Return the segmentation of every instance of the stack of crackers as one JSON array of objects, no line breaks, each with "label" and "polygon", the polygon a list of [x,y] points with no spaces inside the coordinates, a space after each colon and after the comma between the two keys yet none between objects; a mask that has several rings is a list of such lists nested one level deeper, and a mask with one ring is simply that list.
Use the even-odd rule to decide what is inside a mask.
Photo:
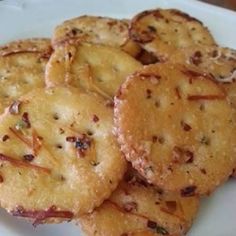
[{"label": "stack of crackers", "polygon": [[108,236],[153,236],[157,235],[182,236],[188,232],[197,214],[200,197],[209,195],[232,175],[236,166],[236,50],[220,47],[204,24],[187,14],[175,9],[155,9],[139,13],[130,20],[121,20],[104,17],[82,16],[64,22],[55,29],[52,39],[29,39],[12,42],[0,48],[0,194],[0,205],[14,216],[26,218],[32,220],[34,225],[75,220],[81,225],[85,235]]}]

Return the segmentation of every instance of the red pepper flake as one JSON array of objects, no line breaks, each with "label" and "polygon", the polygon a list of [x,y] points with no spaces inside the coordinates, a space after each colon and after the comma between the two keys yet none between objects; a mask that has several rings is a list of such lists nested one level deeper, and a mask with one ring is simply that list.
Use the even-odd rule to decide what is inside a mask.
[{"label": "red pepper flake", "polygon": [[2,138],[3,143],[4,142],[7,141],[10,137],[8,135],[4,135]]},{"label": "red pepper flake", "polygon": [[190,58],[190,63],[191,63],[197,66],[202,63],[202,53],[200,51],[196,51]]},{"label": "red pepper flake", "polygon": [[187,158],[186,162],[184,163],[190,164],[188,163],[192,163],[194,159],[194,155],[193,152],[192,152],[188,150],[186,150],[185,155]]},{"label": "red pepper flake", "polygon": [[3,155],[5,154],[0,153],[0,161],[3,161],[11,163],[13,166],[20,167],[24,167],[29,168],[40,171],[44,172],[48,174],[52,173],[51,172],[51,170],[47,168],[38,166],[39,165],[35,165],[28,163],[27,162],[16,159],[9,156]]},{"label": "red pepper flake", "polygon": [[70,52],[68,52],[68,55],[69,61],[72,57],[72,53]]},{"label": "red pepper flake", "polygon": [[148,228],[152,229],[156,229],[157,225],[157,223],[153,221],[149,220],[148,219],[147,226]]},{"label": "red pepper flake", "polygon": [[0,173],[0,183],[3,183],[4,181],[4,179],[2,175]]},{"label": "red pepper flake", "polygon": [[75,141],[75,146],[77,150],[80,157],[84,157],[86,152],[90,147],[92,142],[92,139],[87,136],[86,134],[83,134],[78,137],[77,138],[76,143]]},{"label": "red pepper flake", "polygon": [[195,192],[197,188],[195,185],[191,185],[191,186],[186,187],[182,189],[181,190],[180,192],[182,197],[188,197],[195,196]]},{"label": "red pepper flake", "polygon": [[157,142],[158,138],[158,137],[154,135],[153,137],[152,135],[152,142],[155,143]]},{"label": "red pepper flake", "polygon": [[34,160],[35,156],[31,154],[27,154],[23,156],[24,160],[30,162]]},{"label": "red pepper flake", "polygon": [[150,32],[155,33],[156,32],[156,28],[153,26],[149,25],[147,26]]},{"label": "red pepper flake", "polygon": [[188,95],[187,99],[191,101],[202,100],[216,100],[225,99],[225,95],[221,94],[223,95]]},{"label": "red pepper flake", "polygon": [[178,99],[181,99],[181,96],[179,87],[175,87],[175,92]]},{"label": "red pepper flake", "polygon": [[99,121],[99,117],[98,116],[94,114],[93,117],[93,122],[97,123]]},{"label": "red pepper flake", "polygon": [[[113,100],[111,101],[112,100],[107,100],[105,104],[106,107],[110,108],[114,108],[114,101]],[[118,93],[117,98],[119,98],[119,94]],[[120,96],[121,96],[121,92],[120,91]],[[121,90],[117,90],[119,91]]]},{"label": "red pepper flake", "polygon": [[149,99],[152,97],[152,91],[149,89],[147,89],[146,92],[146,98]]},{"label": "red pepper flake", "polygon": [[129,203],[125,203],[123,207],[126,212],[130,212],[134,210],[137,210],[137,203],[135,202],[127,202]]},{"label": "red pepper flake", "polygon": [[197,71],[186,69],[187,70],[182,70],[182,73],[189,77],[190,78],[189,82],[191,85],[194,79],[199,79],[197,78],[202,77],[210,80],[216,83],[216,81],[213,75],[212,74],[202,73],[201,73]]},{"label": "red pepper flake", "polygon": [[49,209],[45,210],[28,210],[30,211],[25,210],[22,206],[18,206],[16,209],[16,210],[11,211],[11,213],[13,216],[29,218],[31,219],[35,219],[33,226],[36,226],[40,224],[44,223],[45,220],[51,218],[56,218],[71,219],[75,216],[74,215],[72,212],[68,211],[63,211],[57,210],[56,206],[51,206]]},{"label": "red pepper flake", "polygon": [[178,164],[186,163],[188,164],[193,162],[194,158],[194,153],[186,149],[175,146],[173,149],[172,154],[172,156],[174,163],[180,163]]},{"label": "red pepper flake", "polygon": [[167,210],[173,213],[176,211],[177,207],[177,205],[176,201],[166,201],[165,203],[167,208],[169,209]]},{"label": "red pepper flake", "polygon": [[66,138],[67,143],[68,142],[72,142],[72,143],[76,142],[76,137],[74,136],[69,136],[67,137]]},{"label": "red pepper flake", "polygon": [[21,102],[19,101],[15,101],[10,105],[9,109],[9,113],[13,115],[16,115],[20,113],[20,108]]},{"label": "red pepper flake", "polygon": [[20,133],[22,132],[20,132],[14,128],[9,127],[9,129],[12,133],[13,134],[21,141],[26,144],[29,148],[32,148],[32,144],[31,144],[30,140],[29,140]]},{"label": "red pepper flake", "polygon": [[181,121],[181,126],[183,129],[183,130],[187,132],[191,130],[192,128],[192,127],[183,121]]},{"label": "red pepper flake", "polygon": [[30,128],[31,126],[29,119],[29,116],[27,112],[24,112],[22,116],[22,121],[26,124],[26,128]]},{"label": "red pepper flake", "polygon": [[36,157],[38,154],[38,153],[42,146],[42,143],[43,137],[42,137],[38,135],[36,130],[34,128],[32,131],[32,145],[33,153]]},{"label": "red pepper flake", "polygon": [[218,51],[217,50],[213,50],[211,54],[211,57],[216,58],[218,55]]}]

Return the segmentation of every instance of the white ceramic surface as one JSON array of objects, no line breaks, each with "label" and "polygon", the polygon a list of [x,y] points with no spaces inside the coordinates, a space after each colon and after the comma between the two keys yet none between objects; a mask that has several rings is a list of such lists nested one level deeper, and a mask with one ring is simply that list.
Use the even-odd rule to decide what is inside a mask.
[{"label": "white ceramic surface", "polygon": [[[219,44],[236,49],[236,12],[234,12],[205,4],[192,0],[4,0],[0,2],[0,44],[20,38],[50,36],[54,27],[64,20],[73,17],[83,14],[102,15],[116,17],[129,17],[141,10],[158,7],[169,8],[177,8],[187,12],[203,21],[210,29]],[[236,236],[236,180],[231,180],[223,186],[218,189],[211,197],[203,200],[198,217],[191,231],[188,236]],[[7,214],[2,210],[0,210],[0,236],[78,236],[82,235],[78,227],[72,223],[68,224],[39,226],[35,229],[28,223],[23,220],[19,220],[12,217]]]}]

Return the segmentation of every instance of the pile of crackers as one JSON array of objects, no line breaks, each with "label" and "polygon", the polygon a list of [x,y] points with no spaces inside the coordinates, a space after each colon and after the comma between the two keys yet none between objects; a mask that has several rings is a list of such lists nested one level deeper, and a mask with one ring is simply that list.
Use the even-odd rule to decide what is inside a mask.
[{"label": "pile of crackers", "polygon": [[130,20],[123,20],[94,16],[81,16],[64,22],[55,28],[52,39],[28,39],[12,42],[0,47],[0,206],[14,216],[32,220],[34,225],[75,220],[79,224],[86,235],[105,236],[153,236],[158,235],[181,236],[187,233],[196,217],[201,196],[208,196],[220,185],[227,181],[234,173],[236,162],[236,51],[220,46],[203,23],[184,12],[174,9],[155,9],[139,13]]}]

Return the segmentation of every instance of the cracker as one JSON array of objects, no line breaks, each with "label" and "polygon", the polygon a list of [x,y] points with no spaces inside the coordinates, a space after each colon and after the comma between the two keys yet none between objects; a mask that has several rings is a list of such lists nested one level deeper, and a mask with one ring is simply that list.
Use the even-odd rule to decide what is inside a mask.
[{"label": "cracker", "polygon": [[95,45],[89,44],[75,45],[67,44],[56,49],[51,57],[46,70],[46,82],[48,87],[64,84],[69,84],[75,87],[82,87],[90,91],[94,91],[107,98],[112,99],[121,84],[127,76],[141,67],[141,64],[129,55],[119,49],[102,45]]},{"label": "cracker", "polygon": [[195,197],[184,198],[177,194],[171,193],[165,193],[159,189],[153,186],[148,184],[132,170],[128,171],[125,177],[111,197],[107,200],[98,208],[91,213],[80,218],[79,222],[84,232],[89,236],[95,235],[100,236],[104,235],[115,236],[125,235],[130,236],[141,236],[176,235],[184,235],[189,229],[197,212],[199,204],[199,199]]},{"label": "cracker", "polygon": [[112,193],[122,177],[125,170],[126,164],[115,139],[112,133],[113,121],[113,109],[106,106],[104,99],[97,95],[85,93],[75,88],[68,88],[58,87],[51,89],[36,89],[13,104],[0,119],[0,173],[1,177],[0,190],[0,205],[13,215],[33,219],[35,224],[57,222],[74,218],[82,214],[90,212]]},{"label": "cracker", "polygon": [[200,21],[185,13],[175,9],[156,9],[142,12],[138,14],[132,19],[129,34],[131,39],[136,42],[140,44],[143,48],[150,52],[154,53],[160,60],[165,60],[173,53],[180,48],[184,48],[189,46],[204,45],[214,45],[216,44],[214,39],[207,28]]},{"label": "cracker", "polygon": [[139,172],[150,182],[167,190],[180,192],[184,196],[209,194],[219,185],[225,181],[232,172],[232,168],[236,165],[236,131],[235,113],[233,109],[227,101],[225,92],[219,84],[214,81],[210,75],[197,71],[192,68],[176,64],[167,63],[148,66],[128,78],[123,85],[115,99],[115,119],[116,133],[122,150],[126,157]]},{"label": "cracker", "polygon": [[111,46],[116,47],[120,47],[130,54],[135,57],[140,51],[140,46],[129,39],[128,33],[129,21],[124,19],[122,20],[107,17],[93,16],[86,15],[68,20],[59,25],[55,28],[53,36],[52,41],[54,48],[63,43],[68,41],[85,42],[93,44],[99,44]]},{"label": "cracker", "polygon": [[0,113],[4,112],[4,109],[20,96],[28,92],[34,88],[43,87],[44,85],[44,76],[45,66],[50,56],[52,50],[50,44],[50,39],[26,39],[12,42],[6,45],[0,47],[0,101],[1,99],[0,108]]}]

